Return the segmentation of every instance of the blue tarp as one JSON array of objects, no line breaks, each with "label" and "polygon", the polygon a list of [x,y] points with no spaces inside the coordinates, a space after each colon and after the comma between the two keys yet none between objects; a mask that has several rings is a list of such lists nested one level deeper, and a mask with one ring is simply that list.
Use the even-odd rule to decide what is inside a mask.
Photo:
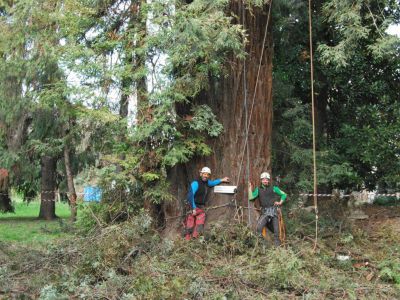
[{"label": "blue tarp", "polygon": [[85,187],[84,188],[84,201],[88,201],[89,202],[93,201],[96,202],[100,202],[101,200],[102,192],[101,188],[100,188],[96,186],[87,186]]}]

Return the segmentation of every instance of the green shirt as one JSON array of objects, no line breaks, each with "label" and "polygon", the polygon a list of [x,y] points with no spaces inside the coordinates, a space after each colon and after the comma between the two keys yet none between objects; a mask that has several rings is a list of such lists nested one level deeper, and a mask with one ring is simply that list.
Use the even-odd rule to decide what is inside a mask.
[{"label": "green shirt", "polygon": [[[287,194],[285,193],[276,186],[273,186],[273,192],[280,196],[282,203],[284,203],[287,197]],[[254,201],[259,195],[259,189],[257,186],[254,191],[251,191],[249,188],[249,199],[250,201]]]}]

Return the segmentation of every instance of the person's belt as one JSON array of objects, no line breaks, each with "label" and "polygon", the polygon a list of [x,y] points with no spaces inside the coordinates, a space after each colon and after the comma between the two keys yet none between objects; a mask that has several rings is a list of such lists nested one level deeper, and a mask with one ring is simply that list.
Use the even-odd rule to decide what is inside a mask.
[{"label": "person's belt", "polygon": [[275,216],[277,215],[277,211],[275,206],[272,206],[268,207],[262,207],[262,212],[263,214],[267,214],[269,216]]}]

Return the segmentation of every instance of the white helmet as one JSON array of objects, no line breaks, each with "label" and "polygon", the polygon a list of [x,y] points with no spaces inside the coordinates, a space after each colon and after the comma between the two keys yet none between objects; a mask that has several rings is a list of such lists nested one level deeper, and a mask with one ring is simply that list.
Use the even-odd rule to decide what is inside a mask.
[{"label": "white helmet", "polygon": [[211,172],[210,168],[206,167],[203,167],[200,172],[201,173],[206,173],[211,174]]},{"label": "white helmet", "polygon": [[265,179],[263,178],[270,179],[271,178],[269,173],[268,172],[264,172],[260,175],[260,179]]}]

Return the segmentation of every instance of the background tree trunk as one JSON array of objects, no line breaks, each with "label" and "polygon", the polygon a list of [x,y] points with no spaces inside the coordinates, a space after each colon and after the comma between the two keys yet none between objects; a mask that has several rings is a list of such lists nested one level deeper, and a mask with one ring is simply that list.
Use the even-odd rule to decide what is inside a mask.
[{"label": "background tree trunk", "polygon": [[1,167],[0,172],[0,211],[3,212],[11,212],[14,210],[13,209],[9,195],[9,175],[7,170]]},{"label": "background tree trunk", "polygon": [[53,157],[49,156],[43,156],[41,159],[41,202],[40,209],[39,218],[47,220],[51,220],[56,218],[55,209],[55,200],[56,178],[56,167],[57,159]]},{"label": "background tree trunk", "polygon": [[68,187],[69,200],[71,211],[71,219],[72,221],[76,221],[77,213],[77,204],[76,206],[77,195],[75,189],[73,178],[72,165],[71,167],[70,151],[68,146],[66,145],[64,148],[64,160],[66,172],[67,185]]},{"label": "background tree trunk", "polygon": [[[247,57],[246,62],[246,73],[243,77],[244,62],[233,58],[228,77],[222,78],[210,78],[211,89],[193,101],[197,104],[206,104],[211,107],[224,127],[224,132],[219,138],[208,141],[214,152],[210,157],[195,159],[186,164],[174,168],[169,174],[173,194],[177,196],[176,202],[164,204],[164,211],[167,227],[167,234],[178,230],[182,219],[175,217],[184,214],[187,189],[192,180],[198,178],[201,167],[206,165],[212,169],[212,178],[230,177],[232,186],[238,184],[237,203],[247,207],[247,185],[245,181],[246,155],[241,165],[246,133],[244,97],[244,77],[247,87],[248,113],[250,113],[252,100],[254,96],[254,106],[250,125],[248,141],[250,158],[250,180],[257,184],[259,175],[263,171],[270,170],[270,153],[272,121],[272,61],[273,53],[271,29],[271,18],[269,21],[268,32],[262,59],[257,88],[255,88],[263,41],[268,15],[269,6],[267,5],[262,9],[253,9],[252,13],[245,9],[242,3],[237,1],[231,1],[231,13],[240,17],[240,23],[243,24],[243,12],[245,25],[249,40],[246,46]],[[227,207],[210,210],[207,215],[207,222],[226,220],[233,220],[235,209]],[[213,194],[210,197],[208,206],[216,206],[232,201],[232,195]],[[178,114],[183,115],[189,112],[187,107],[177,107]],[[251,223],[255,226],[256,214],[251,209]],[[248,221],[248,213],[246,208],[243,212],[243,221]]]}]

